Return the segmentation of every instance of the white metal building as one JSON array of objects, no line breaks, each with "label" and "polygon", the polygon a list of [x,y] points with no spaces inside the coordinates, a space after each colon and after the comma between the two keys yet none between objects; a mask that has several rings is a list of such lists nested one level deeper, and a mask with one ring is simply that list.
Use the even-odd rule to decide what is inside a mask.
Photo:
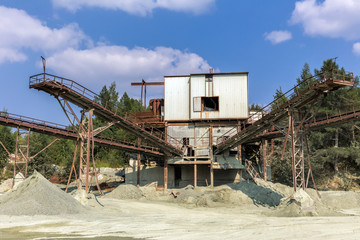
[{"label": "white metal building", "polygon": [[[219,184],[232,181],[239,181],[241,177],[241,170],[243,166],[238,152],[238,148],[233,149],[220,156],[213,156],[214,146],[226,136],[226,132],[237,131],[237,127],[240,122],[249,117],[248,106],[248,72],[236,72],[234,73],[213,73],[195,74],[176,76],[164,76],[164,119],[166,123],[166,131],[168,138],[168,142],[180,148],[184,149],[184,156],[180,158],[169,159],[168,162],[175,170],[174,179],[170,178],[168,182],[180,187],[188,184],[201,185]],[[188,176],[193,176],[192,180]]]},{"label": "white metal building", "polygon": [[165,102],[165,121],[170,122],[192,121],[201,120],[213,120],[248,119],[248,72],[240,72],[238,73],[224,73],[202,74],[194,74],[183,76],[164,76],[164,82],[165,92],[164,96]]}]

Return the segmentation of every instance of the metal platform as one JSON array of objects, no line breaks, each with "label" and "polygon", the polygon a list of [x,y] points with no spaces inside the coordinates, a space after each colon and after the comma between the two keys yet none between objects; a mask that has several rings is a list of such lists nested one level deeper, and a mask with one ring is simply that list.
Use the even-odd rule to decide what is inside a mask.
[{"label": "metal platform", "polygon": [[38,74],[30,77],[29,82],[29,88],[31,88],[43,91],[55,97],[60,97],[84,109],[94,109],[94,114],[109,122],[113,122],[117,126],[128,131],[136,136],[141,138],[152,144],[160,149],[168,155],[182,156],[183,152],[170,144],[163,139],[147,131],[117,114],[117,109],[114,111],[109,110],[110,106],[106,104],[103,107],[99,102],[100,98],[97,94],[77,83],[69,79],[67,79],[53,75],[44,73],[45,74]]},{"label": "metal platform", "polygon": [[[28,130],[29,129],[34,132],[50,135],[55,137],[68,139],[73,140],[77,140],[79,137],[76,131],[69,129],[63,125],[49,122],[27,117],[9,113],[5,112],[0,112],[0,125],[3,125],[13,127],[17,127]],[[164,154],[159,151],[159,149],[154,148],[145,146],[137,147],[136,144],[129,143],[124,141],[108,139],[99,137],[94,137],[94,142],[95,144],[117,149],[124,150],[128,152],[140,153],[155,156],[164,156]]]}]

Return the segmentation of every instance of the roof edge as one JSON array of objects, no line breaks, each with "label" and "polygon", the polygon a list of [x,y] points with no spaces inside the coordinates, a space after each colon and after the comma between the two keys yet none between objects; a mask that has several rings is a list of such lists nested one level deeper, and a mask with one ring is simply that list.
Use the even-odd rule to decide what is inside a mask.
[{"label": "roof edge", "polygon": [[222,72],[218,73],[194,73],[187,75],[167,75],[163,77],[188,77],[192,76],[207,75],[227,75],[240,74],[244,74],[248,75],[250,73],[248,72]]}]

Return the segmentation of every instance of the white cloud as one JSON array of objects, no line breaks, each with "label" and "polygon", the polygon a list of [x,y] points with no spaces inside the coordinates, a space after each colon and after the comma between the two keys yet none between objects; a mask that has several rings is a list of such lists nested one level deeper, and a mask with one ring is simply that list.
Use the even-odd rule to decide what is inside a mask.
[{"label": "white cloud", "polygon": [[47,65],[57,73],[83,83],[92,88],[98,88],[115,81],[121,90],[128,89],[131,81],[139,81],[143,78],[148,81],[161,81],[164,75],[197,73],[200,72],[208,72],[210,66],[204,59],[197,54],[166,47],[158,47],[154,49],[149,49],[138,47],[132,49],[122,46],[98,46],[93,48],[84,50],[79,50],[71,48],[53,55],[47,58]]},{"label": "white cloud", "polygon": [[167,47],[157,47],[154,49],[149,49],[138,47],[130,49],[124,46],[111,45],[105,41],[103,41],[94,46],[91,39],[83,33],[76,24],[71,24],[58,29],[48,27],[39,20],[29,15],[25,11],[12,8],[0,7],[0,63],[25,61],[28,53],[36,51],[40,54],[46,56],[47,64],[47,68],[62,76],[71,78],[82,83],[87,86],[98,89],[104,85],[116,81],[121,91],[125,90],[129,90],[129,81],[138,81],[143,78],[149,81],[162,80],[163,75],[178,74],[185,74],[201,72],[207,72],[210,67],[206,60],[194,53],[179,50]]},{"label": "white cloud", "polygon": [[356,42],[358,43],[354,43],[353,46],[353,53],[356,55],[360,56],[360,42]]},{"label": "white cloud", "polygon": [[78,47],[85,41],[89,42],[86,36],[79,28],[76,24],[71,24],[59,29],[51,29],[37,19],[27,14],[25,11],[12,8],[8,8],[0,5],[0,64],[6,61],[15,62],[27,60],[27,56],[22,52],[27,49],[47,51],[53,51],[70,47]]},{"label": "white cloud", "polygon": [[314,36],[318,35],[319,36],[349,39],[356,39],[360,38],[360,0],[326,0],[322,1],[310,0],[304,0],[296,2],[294,11],[293,11],[290,23],[302,25],[306,34]]},{"label": "white cloud", "polygon": [[292,37],[292,36],[291,32],[287,31],[273,31],[269,33],[265,33],[265,39],[270,41],[273,44],[278,44],[282,42],[290,40]]},{"label": "white cloud", "polygon": [[114,10],[120,10],[136,15],[145,16],[151,13],[155,9],[160,8],[175,11],[190,12],[195,14],[199,14],[207,11],[210,7],[214,5],[215,0],[52,0],[55,7],[64,8],[70,11],[74,12],[84,7],[95,7]]}]

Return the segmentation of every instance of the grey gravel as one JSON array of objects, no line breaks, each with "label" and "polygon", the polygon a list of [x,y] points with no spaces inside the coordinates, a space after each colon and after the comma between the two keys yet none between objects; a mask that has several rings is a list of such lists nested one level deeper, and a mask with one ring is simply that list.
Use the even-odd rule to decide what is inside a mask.
[{"label": "grey gravel", "polygon": [[24,181],[19,184],[17,188],[10,191],[0,198],[0,214],[5,215],[54,215],[75,214],[84,213],[88,210],[72,197],[47,180],[38,172],[34,171],[34,173]]}]

